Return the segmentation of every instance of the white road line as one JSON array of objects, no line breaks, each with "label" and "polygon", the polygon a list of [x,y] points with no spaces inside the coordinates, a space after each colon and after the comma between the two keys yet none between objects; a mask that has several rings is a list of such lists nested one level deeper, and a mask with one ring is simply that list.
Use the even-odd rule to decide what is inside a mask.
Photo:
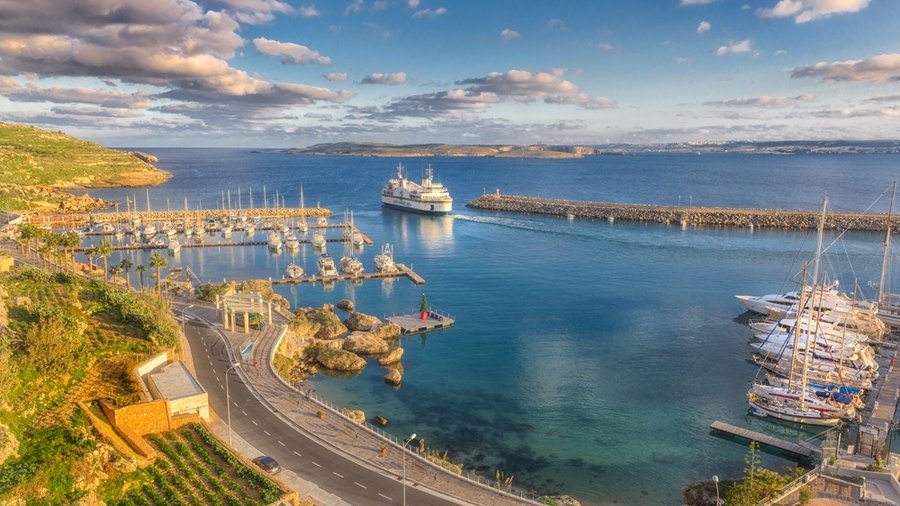
[{"label": "white road line", "polygon": [[225,390],[224,386],[222,386],[221,384],[219,385],[222,390]]},{"label": "white road line", "polygon": [[364,489],[367,489],[367,487],[359,483],[354,481],[354,484]]},{"label": "white road line", "polygon": [[280,444],[280,445],[284,447],[285,446],[287,446],[284,443],[279,440],[276,441]]},{"label": "white road line", "polygon": [[299,457],[302,457],[302,454],[300,454],[296,451],[293,451],[293,453]]},{"label": "white road line", "polygon": [[336,472],[331,472],[335,475],[341,478],[344,478],[344,476]]},{"label": "white road line", "polygon": [[268,436],[271,436],[271,434],[266,430],[262,431]]},{"label": "white road line", "polygon": [[311,461],[313,465],[317,466],[317,467],[321,468],[322,466],[314,461]]},{"label": "white road line", "polygon": [[237,403],[233,401],[232,402],[234,406],[235,407],[239,407]]},{"label": "white road line", "polygon": [[248,416],[246,412],[242,410],[241,409],[241,413],[245,416]]},{"label": "white road line", "polygon": [[392,501],[393,499],[380,493],[378,495],[383,498],[388,499],[386,500]]},{"label": "white road line", "polygon": [[251,420],[254,425],[257,426],[258,426],[258,424],[255,420]]}]

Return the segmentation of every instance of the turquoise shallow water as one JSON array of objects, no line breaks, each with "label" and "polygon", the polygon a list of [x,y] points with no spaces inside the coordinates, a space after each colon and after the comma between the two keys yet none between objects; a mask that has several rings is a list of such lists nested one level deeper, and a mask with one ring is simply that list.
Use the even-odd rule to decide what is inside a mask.
[{"label": "turquoise shallow water", "polygon": [[[330,291],[307,285],[278,289],[296,307],[353,298],[361,311],[377,315],[414,311],[424,291],[433,305],[458,317],[454,329],[404,338],[404,384],[398,391],[382,383],[383,370],[373,362],[355,379],[318,377],[314,387],[336,403],[390,418],[390,430],[398,436],[414,432],[458,460],[491,476],[496,468],[515,475],[518,485],[544,492],[568,492],[588,504],[680,504],[681,487],[692,479],[740,474],[745,448],[709,435],[708,425],[716,418],[795,438],[796,430],[746,416],[745,392],[757,369],[747,362],[747,329],[734,293],[776,293],[815,244],[808,232],[723,229],[698,229],[476,212],[462,205],[484,191],[623,202],[717,206],[816,209],[827,192],[836,210],[862,211],[896,178],[896,156],[649,155],[557,161],[445,158],[404,160],[413,175],[429,161],[454,194],[457,211],[452,217],[434,218],[381,209],[377,194],[398,161],[389,159],[308,157],[234,150],[159,150],[160,165],[175,174],[174,180],[150,192],[154,208],[181,207],[184,198],[211,208],[222,190],[252,187],[257,204],[264,183],[269,191],[287,191],[287,204],[296,205],[299,184],[304,183],[307,204],[318,202],[338,213],[353,208],[358,226],[376,242],[361,254],[368,270],[381,243],[394,243],[396,257],[426,278],[427,285],[418,288],[406,280],[339,283]],[[291,258],[258,248],[185,249],[172,264],[189,265],[204,279],[280,277]],[[852,233],[832,246],[825,267],[850,287],[855,274],[868,293],[880,267],[881,241],[876,234]],[[314,271],[315,255],[303,249],[294,260]],[[123,200],[132,190],[103,190],[91,194]],[[770,466],[787,467],[791,463],[769,456]],[[128,252],[136,263],[147,262],[139,252]],[[329,251],[339,257],[341,249],[330,243]],[[886,211],[885,198],[874,208]]]}]

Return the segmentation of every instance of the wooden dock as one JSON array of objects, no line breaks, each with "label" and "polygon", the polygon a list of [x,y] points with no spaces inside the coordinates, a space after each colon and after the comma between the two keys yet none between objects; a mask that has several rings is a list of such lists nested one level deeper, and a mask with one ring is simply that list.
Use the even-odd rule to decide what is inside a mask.
[{"label": "wooden dock", "polygon": [[[887,450],[891,429],[894,425],[896,412],[900,395],[900,373],[893,364],[900,356],[900,351],[896,346],[892,348],[887,344],[896,343],[897,336],[895,332],[890,339],[885,339],[885,344],[882,348],[882,358],[885,362],[880,369],[881,376],[876,392],[870,393],[869,401],[872,407],[864,415],[859,427],[857,443],[857,453],[873,457],[883,454]],[[875,399],[872,403],[873,394]]]},{"label": "wooden dock", "polygon": [[760,446],[778,449],[786,455],[795,458],[802,458],[809,459],[815,456],[817,452],[814,447],[786,441],[776,437],[736,426],[720,421],[715,421],[709,426],[713,431],[718,434],[757,442]]},{"label": "wooden dock", "polygon": [[396,324],[401,327],[402,334],[417,334],[450,327],[454,325],[455,320],[452,316],[441,313],[437,311],[432,310],[427,313],[427,318],[422,321],[420,313],[400,315],[394,315],[384,318],[390,322]]},{"label": "wooden dock", "polygon": [[[244,240],[245,241],[196,242],[189,242],[180,244],[182,249],[189,248],[217,247],[248,246],[267,246],[269,241],[261,240]],[[111,246],[113,251],[140,250],[165,250],[168,248],[167,244],[160,245],[148,244],[128,244],[124,245],[115,245]],[[84,252],[92,249],[92,246],[82,246],[73,248],[72,251],[79,252]],[[326,238],[326,242],[333,243],[345,242],[343,238]],[[372,245],[373,241],[363,234],[364,243],[368,245]],[[308,239],[298,239],[299,244],[311,244]],[[288,249],[283,245],[282,250]]]},{"label": "wooden dock", "polygon": [[276,285],[284,285],[314,283],[328,283],[338,281],[349,281],[373,279],[380,279],[402,277],[406,277],[416,285],[424,285],[426,280],[403,264],[396,264],[399,270],[393,272],[374,272],[362,273],[358,275],[341,274],[334,276],[305,276],[298,278],[289,278],[273,279],[272,283]]},{"label": "wooden dock", "polygon": [[103,212],[78,213],[32,216],[31,221],[37,223],[46,223],[62,226],[87,223],[130,223],[134,217],[138,217],[144,222],[177,221],[188,220],[193,221],[213,219],[221,220],[230,216],[243,215],[264,219],[297,218],[301,217],[314,218],[331,216],[332,212],[325,208],[318,207],[297,208],[285,207],[279,208],[221,209],[150,211]]}]

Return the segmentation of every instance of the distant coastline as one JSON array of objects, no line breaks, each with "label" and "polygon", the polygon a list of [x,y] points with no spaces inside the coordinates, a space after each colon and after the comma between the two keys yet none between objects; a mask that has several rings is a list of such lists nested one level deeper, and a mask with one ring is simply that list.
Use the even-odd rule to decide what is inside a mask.
[{"label": "distant coastline", "polygon": [[288,153],[303,155],[379,157],[419,157],[442,156],[469,157],[526,158],[561,159],[579,158],[586,156],[605,154],[600,149],[584,146],[552,145],[462,145],[440,144],[420,144],[400,145],[376,143],[349,142],[315,144],[304,148],[289,148]]}]

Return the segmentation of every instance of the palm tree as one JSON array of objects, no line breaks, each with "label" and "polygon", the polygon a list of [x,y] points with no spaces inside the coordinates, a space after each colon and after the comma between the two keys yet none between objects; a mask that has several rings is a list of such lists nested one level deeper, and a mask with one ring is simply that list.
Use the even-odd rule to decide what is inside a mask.
[{"label": "palm tree", "polygon": [[[69,231],[61,235],[60,239],[59,244],[64,250],[64,254],[69,250],[71,250],[81,245],[81,240],[77,233],[73,231]],[[71,257],[73,270],[75,268],[75,264],[74,251],[72,251],[72,255]]]},{"label": "palm tree", "polygon": [[144,287],[144,273],[146,269],[146,265],[140,264],[135,268],[137,272],[139,272],[140,289],[143,293]]},{"label": "palm tree", "polygon": [[162,255],[158,253],[153,253],[150,258],[150,266],[156,268],[157,284],[157,292],[161,295],[161,269],[167,266],[168,262],[167,258]]},{"label": "palm tree", "polygon": [[111,277],[111,281],[114,283],[116,282],[115,279],[122,271],[122,268],[118,265],[114,265],[108,269]]},{"label": "palm tree", "polygon": [[118,266],[125,274],[126,287],[130,289],[130,285],[129,272],[132,267],[133,267],[133,263],[127,258],[123,258]]},{"label": "palm tree", "polygon": [[102,257],[103,261],[104,269],[104,279],[107,279],[108,275],[108,257],[112,254],[113,250],[112,245],[109,241],[104,239],[94,248],[96,255]]},{"label": "palm tree", "polygon": [[30,248],[33,243],[44,236],[45,230],[32,223],[25,223],[18,225],[17,229],[19,240],[22,245],[23,253],[28,254],[28,248]]}]

